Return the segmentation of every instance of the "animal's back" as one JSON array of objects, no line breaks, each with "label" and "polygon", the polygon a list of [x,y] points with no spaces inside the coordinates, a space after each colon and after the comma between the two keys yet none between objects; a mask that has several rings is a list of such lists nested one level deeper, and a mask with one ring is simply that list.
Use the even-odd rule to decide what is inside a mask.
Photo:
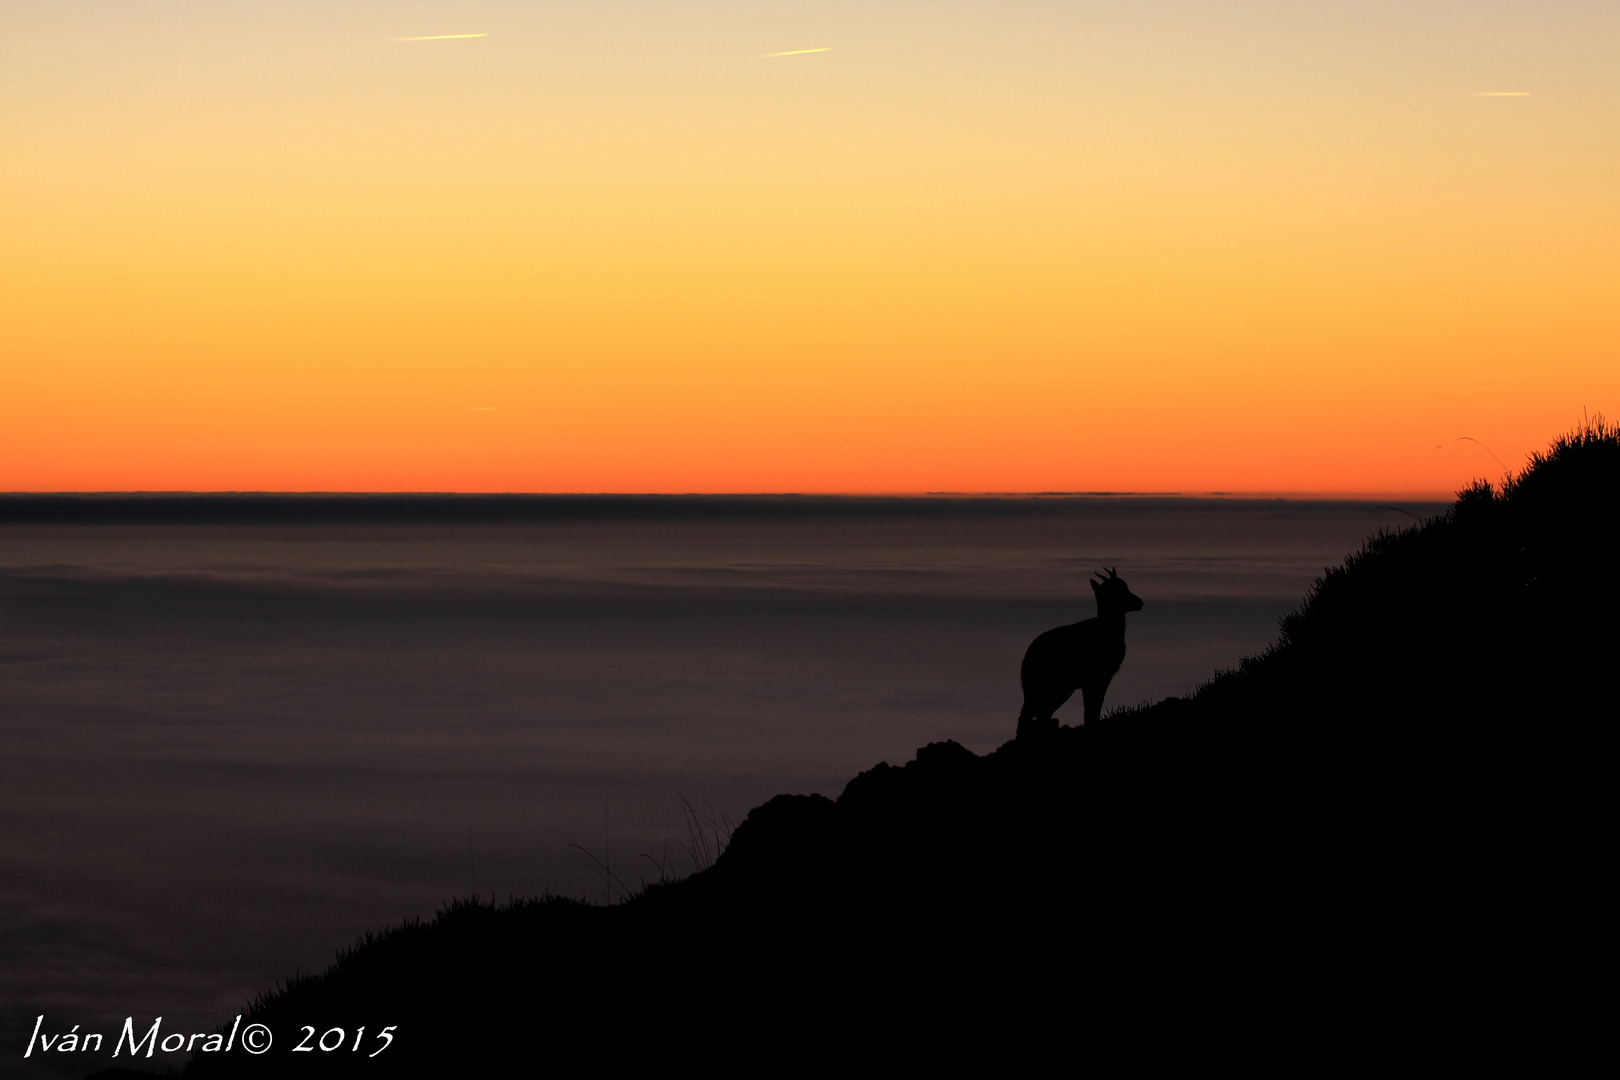
[{"label": "animal's back", "polygon": [[1110,649],[1102,634],[1099,619],[1093,618],[1058,627],[1040,634],[1027,649],[1021,668],[1021,680],[1027,692],[1034,683],[1046,688],[1061,686],[1071,694],[1090,678],[1105,674],[1110,676],[1119,670],[1124,656],[1123,640],[1117,643],[1117,648]]}]

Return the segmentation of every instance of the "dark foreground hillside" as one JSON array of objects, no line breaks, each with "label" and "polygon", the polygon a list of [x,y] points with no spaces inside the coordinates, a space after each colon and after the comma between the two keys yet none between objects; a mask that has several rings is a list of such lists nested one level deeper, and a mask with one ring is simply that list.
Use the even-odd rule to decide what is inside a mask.
[{"label": "dark foreground hillside", "polygon": [[[608,909],[554,898],[493,907],[469,902],[359,944],[328,971],[269,995],[245,1018],[276,1033],[270,1053],[197,1055],[186,1075],[503,1075],[558,1068],[623,1070],[695,1061],[714,1071],[791,1071],[814,1066],[996,1063],[1004,1069],[1056,1050],[1077,1065],[1127,1048],[1144,1067],[1163,1054],[1262,1064],[1296,1060],[1290,1047],[1313,1045],[1313,1060],[1349,1060],[1418,1036],[1440,1062],[1450,1047],[1479,1049],[1538,1016],[1578,1031],[1599,1008],[1575,973],[1606,956],[1610,850],[1607,725],[1615,718],[1616,523],[1620,523],[1620,436],[1600,423],[1564,439],[1503,488],[1472,487],[1443,518],[1377,539],[1320,581],[1269,652],[1215,678],[1193,698],[1113,713],[1098,724],[977,756],[951,742],[926,746],[902,769],[881,765],[853,779],[838,797],[781,796],[751,812],[714,868]],[[292,1053],[304,1027],[394,1032],[387,1051]],[[1568,1040],[1547,1043],[1544,1066]]]}]

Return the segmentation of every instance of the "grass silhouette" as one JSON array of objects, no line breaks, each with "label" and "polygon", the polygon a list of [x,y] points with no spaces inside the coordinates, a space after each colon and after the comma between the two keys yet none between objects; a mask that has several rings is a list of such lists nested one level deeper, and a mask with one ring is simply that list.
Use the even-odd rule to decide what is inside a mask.
[{"label": "grass silhouette", "polygon": [[[783,794],[756,808],[734,830],[684,803],[687,855],[700,871],[674,881],[666,851],[658,879],[609,908],[551,896],[494,904],[471,899],[355,943],[322,975],[298,979],[256,999],[247,1018],[278,1032],[271,1054],[195,1057],[186,1076],[501,1075],[547,1068],[656,1067],[683,1057],[720,1071],[793,1072],[847,1065],[1033,1068],[1055,1053],[1102,1063],[1124,1042],[1141,1065],[1163,1045],[1196,1047],[1204,1059],[1283,1064],[1300,1039],[1336,1060],[1373,1060],[1413,1045],[1456,1050],[1555,1012],[1564,1026],[1595,1022],[1598,999],[1564,976],[1569,958],[1593,955],[1609,910],[1608,724],[1614,719],[1620,431],[1599,418],[1562,438],[1503,483],[1470,485],[1443,516],[1381,533],[1318,580],[1267,651],[1217,675],[1190,697],[1111,711],[1090,727],[1064,727],[1036,746],[1011,742],[981,757],[952,742],[929,744],[901,768],[882,763],[852,779],[838,798]],[[376,1058],[286,1050],[297,1029],[397,1025],[397,1044]],[[1539,1049],[1544,1068],[1567,1042],[1553,1039]]]}]

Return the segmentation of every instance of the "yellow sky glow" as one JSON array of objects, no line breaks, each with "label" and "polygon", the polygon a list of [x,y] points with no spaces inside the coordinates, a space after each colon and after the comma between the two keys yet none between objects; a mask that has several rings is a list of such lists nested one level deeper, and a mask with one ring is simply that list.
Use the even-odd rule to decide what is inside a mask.
[{"label": "yellow sky glow", "polygon": [[[1620,8],[1606,0],[1347,6],[1216,0],[867,4],[481,0],[474,15],[444,0],[420,0],[416,28],[477,18],[494,30],[398,39],[431,42],[499,36],[499,48],[376,50],[404,26],[396,5],[306,1],[161,5],[56,0],[22,7],[0,36],[0,490],[361,490],[682,492],[1171,491],[1446,493],[1521,463],[1584,412],[1620,416],[1620,89],[1612,54]],[[1537,86],[1535,109],[1479,106],[1461,86]],[[839,40],[839,61],[763,66],[745,61],[829,52],[829,46],[757,54],[760,46]]]}]

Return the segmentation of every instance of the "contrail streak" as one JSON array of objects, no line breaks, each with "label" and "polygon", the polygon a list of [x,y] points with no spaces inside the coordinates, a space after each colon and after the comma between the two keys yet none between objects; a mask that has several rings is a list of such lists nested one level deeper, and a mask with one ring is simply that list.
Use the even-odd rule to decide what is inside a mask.
[{"label": "contrail streak", "polygon": [[1501,97],[1523,97],[1530,96],[1530,92],[1479,92],[1474,96]]},{"label": "contrail streak", "polygon": [[471,33],[465,34],[432,35],[411,37],[403,37],[387,39],[391,42],[405,42],[481,38],[489,35],[486,33]]},{"label": "contrail streak", "polygon": [[830,46],[829,47],[817,48],[793,50],[768,54],[762,54],[762,58],[770,58],[832,51]]}]

